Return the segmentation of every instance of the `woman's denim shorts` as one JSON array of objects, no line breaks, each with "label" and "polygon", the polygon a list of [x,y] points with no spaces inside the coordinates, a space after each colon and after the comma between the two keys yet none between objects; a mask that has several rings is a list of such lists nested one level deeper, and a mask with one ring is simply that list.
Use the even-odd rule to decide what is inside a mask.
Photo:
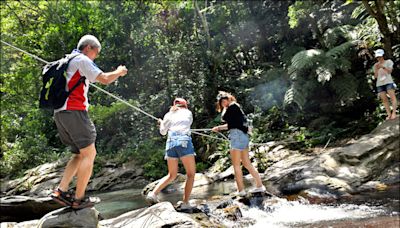
[{"label": "woman's denim shorts", "polygon": [[190,155],[195,155],[194,149],[191,136],[186,134],[182,134],[178,132],[168,132],[168,138],[166,144],[166,146],[165,159],[170,158],[179,158]]},{"label": "woman's denim shorts", "polygon": [[390,84],[386,84],[381,86],[377,86],[377,93],[383,92],[387,92],[389,90],[395,90],[396,88],[396,84],[394,83],[388,83]]},{"label": "woman's denim shorts", "polygon": [[229,134],[230,148],[232,149],[243,150],[248,148],[249,146],[249,135],[238,129],[230,129]]}]

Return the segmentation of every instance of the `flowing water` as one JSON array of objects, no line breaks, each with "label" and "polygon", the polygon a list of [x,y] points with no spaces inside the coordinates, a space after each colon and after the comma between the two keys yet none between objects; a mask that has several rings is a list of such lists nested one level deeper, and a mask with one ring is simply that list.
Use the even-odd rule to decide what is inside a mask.
[{"label": "flowing water", "polygon": [[[115,217],[125,212],[144,207],[148,205],[145,200],[141,193],[144,186],[138,186],[138,188],[129,189],[110,192],[100,193],[95,194],[102,199],[100,204],[96,205],[96,209],[101,213],[102,217],[107,219]],[[192,195],[192,198],[201,199],[207,199],[215,195],[221,195],[228,194],[236,190],[235,183],[231,181],[227,182],[220,182],[205,186],[201,187],[202,191],[197,191],[196,196]],[[162,201],[168,201],[174,204],[178,201],[182,199],[182,191],[177,191],[168,187],[159,194],[159,199]]]},{"label": "flowing water", "polygon": [[[257,223],[250,225],[253,227],[383,227],[387,228],[392,227],[400,227],[400,186],[394,186],[383,192],[366,193],[361,195],[354,196],[351,200],[341,200],[337,203],[333,204],[311,204],[304,200],[290,201],[284,198],[281,198],[273,204],[260,207],[248,207],[242,204],[241,209],[244,220],[254,219]],[[148,206],[141,195],[142,186],[139,188],[130,189],[97,194],[103,201],[95,207],[105,219],[115,217],[125,212]],[[228,194],[236,189],[233,181],[216,183],[206,186],[193,197],[199,199],[207,199],[215,195],[219,195]],[[182,198],[182,191],[175,191],[166,189],[168,190],[160,194],[160,200],[175,203]],[[238,222],[232,222],[228,220],[224,220],[224,226],[237,226]]]}]

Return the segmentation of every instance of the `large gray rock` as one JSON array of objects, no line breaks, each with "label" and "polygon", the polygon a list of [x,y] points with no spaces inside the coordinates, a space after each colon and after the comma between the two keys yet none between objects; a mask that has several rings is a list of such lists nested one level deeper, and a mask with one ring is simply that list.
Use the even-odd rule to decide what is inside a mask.
[{"label": "large gray rock", "polygon": [[98,228],[99,218],[99,212],[94,208],[87,208],[79,210],[73,210],[70,208],[65,207],[51,212],[42,217],[39,222],[37,227],[39,228],[70,227],[95,228]]},{"label": "large gray rock", "polygon": [[37,228],[39,221],[40,220],[30,220],[32,221],[20,222],[22,223],[10,222],[4,222],[0,223],[0,227],[3,228]]},{"label": "large gray rock", "polygon": [[66,164],[68,160],[66,159],[62,159],[52,163],[46,163],[44,164],[26,171],[25,172],[23,177],[14,180],[8,181],[2,181],[1,190],[2,194],[9,195],[34,195],[43,197],[48,196],[55,187],[60,181],[63,169]]},{"label": "large gray rock", "polygon": [[100,223],[101,227],[123,228],[140,227],[185,227],[189,228],[196,227],[200,227],[191,217],[183,213],[180,213],[176,211],[171,203],[167,202],[163,202],[154,205],[148,208],[138,209],[121,215],[116,218],[101,221]]},{"label": "large gray rock", "polygon": [[17,222],[22,221],[30,220],[39,218],[51,211],[60,208],[61,206],[53,201],[50,197],[36,198],[24,196],[7,196],[9,197],[4,197],[0,199],[0,222],[9,221]]},{"label": "large gray rock", "polygon": [[[2,181],[1,188],[1,194],[6,196],[17,195],[24,195],[44,197],[49,195],[59,184],[65,167],[69,159],[62,159],[52,163],[47,163],[26,171],[24,177],[9,181]],[[118,165],[110,162],[105,164],[100,171],[95,173],[88,184],[87,191],[99,191],[123,189],[139,183],[143,184],[147,181],[142,177],[143,173],[143,169],[135,164],[135,162],[130,162]],[[74,186],[73,182],[70,186]]]},{"label": "large gray rock", "polygon": [[[378,189],[381,185],[399,183],[400,179],[399,169],[400,159],[400,143],[399,124],[398,119],[390,121],[386,121],[380,125],[372,132],[342,147],[333,148],[318,155],[304,155],[294,151],[288,156],[268,167],[266,171],[267,180],[278,186],[284,194],[289,194],[298,193],[308,189],[307,194],[312,196],[319,195],[340,197],[366,190]],[[265,156],[271,156],[269,153]],[[322,189],[325,193],[321,192]]]},{"label": "large gray rock", "polygon": [[1,228],[44,228],[65,227],[65,228],[69,227],[98,228],[99,218],[99,212],[94,208],[87,208],[79,210],[73,210],[67,207],[64,207],[59,209],[51,211],[45,215],[39,220],[34,220],[17,223],[15,222],[5,222],[1,223]]},{"label": "large gray rock", "polygon": [[91,179],[87,189],[88,191],[101,190],[109,190],[118,189],[116,185],[120,186],[124,186],[131,185],[132,187],[132,182],[137,183],[140,179],[133,180],[143,174],[143,168],[136,168],[133,166],[127,167],[123,165],[123,166],[117,169],[113,168],[106,167],[101,170],[95,177]]}]

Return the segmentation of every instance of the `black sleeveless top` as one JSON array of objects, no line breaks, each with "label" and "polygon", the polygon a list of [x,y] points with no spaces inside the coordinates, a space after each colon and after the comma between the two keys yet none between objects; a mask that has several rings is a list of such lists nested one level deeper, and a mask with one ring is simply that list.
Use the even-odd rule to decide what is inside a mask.
[{"label": "black sleeveless top", "polygon": [[228,126],[228,130],[233,129],[238,129],[246,133],[248,132],[247,120],[245,115],[243,111],[237,103],[232,103],[234,104],[229,105],[225,112],[222,116],[222,120],[226,122]]}]

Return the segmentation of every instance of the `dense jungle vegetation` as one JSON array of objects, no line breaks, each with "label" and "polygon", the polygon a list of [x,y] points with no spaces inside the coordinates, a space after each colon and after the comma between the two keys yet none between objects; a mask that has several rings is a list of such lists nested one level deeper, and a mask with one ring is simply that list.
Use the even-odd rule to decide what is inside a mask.
[{"label": "dense jungle vegetation", "polygon": [[[75,48],[80,37],[86,34],[96,35],[102,44],[102,50],[96,64],[106,72],[122,64],[126,65],[130,73],[111,85],[102,87],[157,117],[163,117],[175,96],[187,98],[194,116],[193,128],[210,128],[221,120],[215,109],[215,98],[219,89],[232,92],[253,121],[252,142],[264,142],[282,140],[294,141],[292,146],[299,149],[312,148],[347,137],[353,137],[369,132],[383,119],[384,110],[375,93],[375,83],[372,79],[373,49],[382,48],[395,63],[394,80],[399,83],[400,37],[400,1],[349,1],[328,0],[298,1],[292,0],[234,1],[201,0],[183,1],[1,1],[1,39],[49,61],[58,59]],[[29,168],[70,155],[67,149],[59,140],[51,112],[37,108],[43,63],[2,44],[1,49],[1,177],[16,177]],[[133,160],[144,167],[147,178],[157,178],[166,173],[166,166],[163,156],[165,138],[160,135],[155,121],[92,87],[90,91],[90,115],[97,128],[97,166],[109,161],[123,162]],[[194,136],[198,172],[204,171],[220,156],[226,156],[228,145],[209,138]]]}]

